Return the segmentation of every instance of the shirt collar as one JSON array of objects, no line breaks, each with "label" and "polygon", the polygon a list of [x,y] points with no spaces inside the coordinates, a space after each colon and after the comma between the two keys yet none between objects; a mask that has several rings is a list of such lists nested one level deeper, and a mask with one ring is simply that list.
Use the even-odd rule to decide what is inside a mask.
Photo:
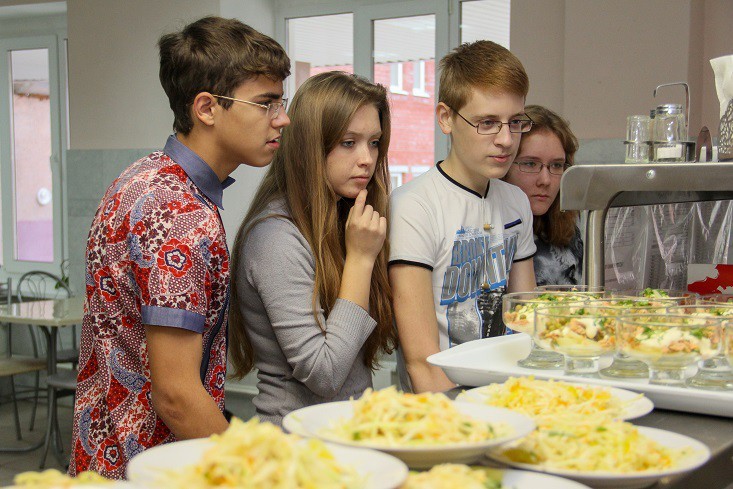
[{"label": "shirt collar", "polygon": [[231,177],[227,177],[224,182],[220,182],[216,174],[213,170],[206,162],[183,143],[177,139],[175,135],[170,135],[167,141],[163,151],[168,156],[176,163],[181,166],[188,176],[204,195],[215,204],[218,208],[223,209],[223,190],[231,185],[236,180]]},{"label": "shirt collar", "polygon": [[483,196],[477,192],[463,185],[451,177],[445,172],[441,166],[444,160],[440,160],[436,165],[437,168],[441,175],[453,184],[475,196],[484,199],[487,197],[491,186],[491,179],[489,179],[486,189]]}]

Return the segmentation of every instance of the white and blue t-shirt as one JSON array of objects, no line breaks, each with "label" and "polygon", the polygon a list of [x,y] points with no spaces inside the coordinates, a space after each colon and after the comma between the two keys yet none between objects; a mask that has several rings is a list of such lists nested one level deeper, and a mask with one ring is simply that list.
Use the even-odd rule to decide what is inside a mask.
[{"label": "white and blue t-shirt", "polygon": [[395,190],[391,196],[390,245],[390,264],[404,263],[432,270],[433,299],[439,327],[441,350],[472,340],[503,334],[504,328],[501,316],[501,301],[506,288],[512,263],[532,258],[536,250],[532,229],[532,214],[528,199],[521,189],[498,179],[490,180],[486,195],[481,195],[456,182],[443,171],[439,163],[434,168]]}]

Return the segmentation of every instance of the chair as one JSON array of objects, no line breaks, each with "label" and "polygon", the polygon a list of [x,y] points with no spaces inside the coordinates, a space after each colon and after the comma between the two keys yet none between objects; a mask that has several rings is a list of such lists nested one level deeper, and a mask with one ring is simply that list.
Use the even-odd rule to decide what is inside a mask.
[{"label": "chair", "polygon": [[[31,271],[22,275],[17,284],[16,293],[19,302],[24,302],[29,300],[50,299],[59,299],[71,297],[71,291],[65,282],[55,275],[44,271]],[[72,326],[72,347],[65,349],[61,349],[57,351],[57,361],[60,363],[66,363],[70,362],[74,364],[78,363],[78,357],[79,353],[77,343],[77,333],[76,326]]]},{"label": "chair", "polygon": [[[35,372],[37,378],[39,371],[46,369],[46,362],[39,358],[35,357],[12,356],[11,341],[11,328],[8,329],[6,351],[8,355],[0,360],[0,377],[10,379],[10,397],[13,403],[14,413],[14,421],[17,441],[22,439],[18,406],[18,398],[15,386],[15,376]],[[8,306],[12,303],[12,281],[9,277],[7,282],[0,284],[0,292]]]},{"label": "chair", "polygon": [[52,374],[47,377],[47,386],[51,389],[51,393],[49,401],[49,416],[51,417],[49,421],[44,443],[44,450],[40,465],[40,469],[44,468],[49,449],[51,445],[53,436],[55,436],[54,442],[59,450],[56,453],[57,457],[63,466],[67,462],[61,459],[59,452],[63,452],[63,443],[61,439],[58,421],[57,404],[58,398],[67,395],[74,395],[76,391],[78,371],[75,369],[59,369],[56,373]]},{"label": "chair", "polygon": [[[67,284],[57,276],[48,272],[38,270],[28,272],[22,275],[16,286],[16,295],[19,302],[23,302],[31,300],[67,298],[71,296],[71,292]],[[78,362],[79,352],[77,345],[77,326],[71,326],[72,334],[71,348],[62,348],[56,351],[57,363],[72,363],[75,367]],[[34,325],[28,325],[34,356],[39,357],[39,350],[43,350],[45,343],[39,338]],[[34,429],[36,415],[39,396],[40,372],[36,371],[34,392],[35,391],[33,411],[31,416],[30,431]]]},{"label": "chair", "polygon": [[[16,433],[16,439],[21,440],[22,438],[17,400],[17,394],[15,388],[15,381],[14,376],[22,374],[31,373],[35,372],[37,377],[40,371],[46,369],[46,363],[43,359],[24,357],[13,357],[9,357],[0,359],[0,377],[9,377],[11,389],[11,396],[14,408],[14,417]],[[34,408],[34,416],[35,414],[35,406]]]}]

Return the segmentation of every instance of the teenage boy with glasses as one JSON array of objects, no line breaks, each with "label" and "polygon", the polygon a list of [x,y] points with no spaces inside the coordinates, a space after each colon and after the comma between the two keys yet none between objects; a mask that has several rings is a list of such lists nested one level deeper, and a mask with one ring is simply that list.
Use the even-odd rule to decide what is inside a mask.
[{"label": "teenage boy with glasses", "polygon": [[86,297],[73,428],[72,456],[69,472],[73,475],[89,469],[110,478],[123,479],[128,460],[147,448],[177,440],[204,437],[224,431],[229,425],[223,413],[227,352],[227,309],[229,298],[229,254],[220,214],[223,190],[234,181],[229,175],[241,164],[259,167],[268,165],[279,145],[281,129],[290,123],[284,109],[283,81],[289,74],[290,61],[279,43],[236,20],[208,16],[185,27],[181,32],[165,35],[159,39],[161,83],[174,113],[174,133],[161,150],[132,163],[108,189],[95,216],[89,236],[86,257]]},{"label": "teenage boy with glasses", "polygon": [[532,233],[532,215],[527,197],[521,190],[500,180],[506,174],[516,155],[521,135],[531,129],[532,122],[523,111],[529,84],[526,73],[520,61],[506,49],[488,40],[462,45],[441,60],[440,92],[436,113],[441,132],[450,136],[451,148],[448,157],[426,173],[394,191],[391,198],[390,265],[389,273],[396,321],[399,334],[398,367],[402,388],[416,392],[445,390],[454,386],[440,368],[429,365],[426,360],[429,355],[467,341],[504,334],[505,330],[501,316],[501,299],[504,292],[532,290],[535,286],[532,257],[536,250]]}]

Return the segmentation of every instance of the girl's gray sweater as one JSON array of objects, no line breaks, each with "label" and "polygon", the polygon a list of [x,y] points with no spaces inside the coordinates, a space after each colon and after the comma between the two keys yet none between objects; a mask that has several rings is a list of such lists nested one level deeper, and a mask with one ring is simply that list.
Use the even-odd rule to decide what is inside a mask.
[{"label": "girl's gray sweater", "polygon": [[[319,307],[318,314],[326,330],[324,334],[313,316],[312,303],[315,264],[309,245],[293,223],[282,217],[271,217],[257,224],[250,232],[240,252],[242,257],[239,268],[235,270],[240,303],[231,307],[239,307],[245,319],[247,333],[254,348],[259,390],[253,401],[259,418],[280,425],[286,414],[301,407],[360,396],[365,389],[372,386],[371,371],[363,362],[363,345],[377,324],[363,308],[347,300],[338,299],[327,319]],[[287,214],[282,203],[270,207],[263,215]]]}]

